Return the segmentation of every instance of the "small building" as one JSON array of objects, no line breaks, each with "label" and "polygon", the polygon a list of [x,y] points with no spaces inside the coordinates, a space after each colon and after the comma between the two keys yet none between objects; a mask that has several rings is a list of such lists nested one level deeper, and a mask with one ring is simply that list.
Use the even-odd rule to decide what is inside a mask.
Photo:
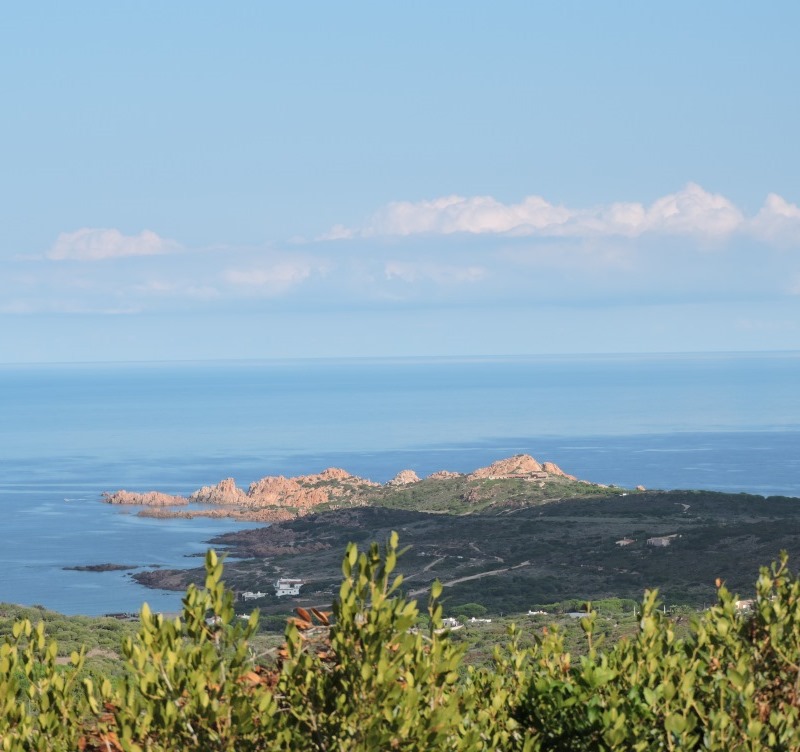
[{"label": "small building", "polygon": [[657,547],[668,547],[672,543],[675,538],[680,537],[676,534],[665,536],[660,536],[652,537],[647,539],[647,545]]},{"label": "small building", "polygon": [[452,629],[457,628],[461,626],[459,621],[455,618],[451,617],[446,617],[442,619],[442,624],[443,628]]},{"label": "small building", "polygon": [[296,596],[300,594],[300,589],[304,582],[302,579],[280,578],[274,584],[276,596]]},{"label": "small building", "polygon": [[473,617],[470,618],[470,623],[482,623],[487,624],[492,623],[492,619],[482,618],[477,618],[473,616]]},{"label": "small building", "polygon": [[267,594],[262,592],[245,591],[239,594],[242,601],[246,601],[263,598]]},{"label": "small building", "polygon": [[754,606],[754,599],[746,599],[742,600],[738,600],[734,603],[737,612],[744,613],[752,611]]}]

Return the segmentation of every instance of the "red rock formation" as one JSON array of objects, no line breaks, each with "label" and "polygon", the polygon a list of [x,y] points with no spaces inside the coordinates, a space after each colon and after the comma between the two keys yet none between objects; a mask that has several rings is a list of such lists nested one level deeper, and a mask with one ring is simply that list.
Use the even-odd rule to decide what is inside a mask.
[{"label": "red rock formation", "polygon": [[542,464],[529,455],[520,454],[507,459],[499,460],[487,467],[477,469],[467,477],[471,479],[506,479],[511,478],[534,479],[545,479],[548,475],[562,477],[573,480],[577,478],[563,472],[555,463],[549,462]]},{"label": "red rock formation", "polygon": [[438,480],[439,479],[448,479],[452,478],[461,477],[462,475],[461,473],[453,472],[445,470],[441,470],[433,473],[428,476],[428,479]]},{"label": "red rock formation", "polygon": [[205,486],[196,491],[189,497],[191,501],[202,503],[217,504],[240,504],[247,501],[247,495],[240,489],[236,486],[233,478],[226,478],[215,486]]},{"label": "red rock formation", "polygon": [[302,483],[314,483],[334,481],[345,481],[357,478],[344,469],[331,467],[324,470],[321,473],[302,476],[298,476],[292,479]]},{"label": "red rock formation", "polygon": [[[194,516],[229,517],[262,521],[274,521],[288,519],[311,512],[321,504],[331,503],[335,506],[359,504],[370,489],[381,485],[356,476],[340,468],[328,468],[320,473],[290,478],[282,476],[267,476],[251,484],[246,492],[237,487],[233,478],[224,479],[218,485],[202,487],[187,498],[155,492],[135,493],[124,491],[103,494],[103,500],[108,503],[145,505],[162,509],[147,510],[150,516]],[[529,455],[518,455],[507,459],[500,460],[467,476],[470,480],[516,478],[542,482],[552,476],[574,479],[552,462],[541,464]],[[386,486],[403,486],[418,482],[419,478],[413,470],[402,470]],[[168,510],[164,507],[187,505],[191,502],[216,505],[217,509]],[[432,479],[446,479],[460,477],[459,473],[440,471],[427,476]],[[476,500],[470,497],[464,501]]]},{"label": "red rock formation", "polygon": [[419,482],[421,480],[413,470],[407,469],[401,471],[392,479],[386,485],[393,486],[404,486]]},{"label": "red rock formation", "polygon": [[306,509],[328,501],[331,495],[328,489],[315,487],[308,487],[301,484],[298,479],[281,476],[269,476],[252,483],[248,491],[247,497],[251,504],[258,506],[288,506]]},{"label": "red rock formation", "polygon": [[470,479],[504,478],[523,477],[527,477],[543,472],[543,466],[530,456],[522,454],[494,462],[490,466],[478,469],[469,475]]},{"label": "red rock formation", "polygon": [[380,484],[351,474],[345,470],[331,467],[315,475],[298,476],[292,479],[302,484],[306,483],[310,484],[340,482],[349,485],[357,485],[375,487],[380,486]]},{"label": "red rock formation", "polygon": [[542,466],[544,471],[550,475],[553,475],[566,478],[570,480],[578,480],[575,476],[570,475],[561,470],[559,466],[554,463],[550,462],[544,462]]},{"label": "red rock formation", "polygon": [[184,497],[178,496],[174,496],[154,491],[139,493],[120,490],[115,492],[104,492],[102,495],[103,501],[110,504],[133,505],[166,506],[186,505],[190,501]]}]

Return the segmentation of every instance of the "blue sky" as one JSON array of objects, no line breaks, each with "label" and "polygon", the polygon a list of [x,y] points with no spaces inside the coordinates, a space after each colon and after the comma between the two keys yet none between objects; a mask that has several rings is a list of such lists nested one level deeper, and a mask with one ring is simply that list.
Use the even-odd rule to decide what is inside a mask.
[{"label": "blue sky", "polygon": [[0,27],[3,163],[0,172],[0,362],[800,349],[800,101],[799,4],[792,2],[614,2],[192,3],[176,2],[6,3]]}]

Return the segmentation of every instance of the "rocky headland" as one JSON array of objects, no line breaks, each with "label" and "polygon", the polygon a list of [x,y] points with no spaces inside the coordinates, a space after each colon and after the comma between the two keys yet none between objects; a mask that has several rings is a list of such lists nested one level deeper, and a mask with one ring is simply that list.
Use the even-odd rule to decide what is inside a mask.
[{"label": "rocky headland", "polygon": [[441,487],[442,483],[459,482],[466,487],[461,494],[462,500],[473,503],[482,498],[481,482],[496,480],[513,480],[536,483],[541,486],[554,481],[576,481],[575,477],[567,474],[552,462],[541,463],[529,455],[522,454],[495,462],[466,475],[445,470],[438,471],[422,480],[413,470],[404,469],[384,485],[352,474],[340,468],[328,468],[320,473],[293,477],[267,476],[251,484],[246,490],[237,486],[233,478],[225,478],[215,485],[202,487],[188,496],[176,496],[153,491],[139,493],[122,490],[104,493],[101,498],[105,503],[144,506],[139,515],[154,517],[222,517],[253,521],[272,522],[284,521],[322,510],[388,504],[397,498],[405,499],[409,490]]}]

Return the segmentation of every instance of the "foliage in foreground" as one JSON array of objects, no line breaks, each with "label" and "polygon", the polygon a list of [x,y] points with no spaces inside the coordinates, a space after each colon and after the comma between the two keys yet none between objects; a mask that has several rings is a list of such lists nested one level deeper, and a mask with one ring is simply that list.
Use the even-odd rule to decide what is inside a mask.
[{"label": "foliage in foreground", "polygon": [[736,610],[734,596],[719,586],[717,605],[698,618],[687,638],[677,639],[671,622],[658,612],[655,592],[644,595],[639,633],[604,651],[597,643],[594,612],[581,621],[590,650],[573,664],[557,629],[545,634],[533,647],[522,649],[514,638],[489,669],[463,669],[460,649],[441,628],[440,587],[434,586],[428,609],[429,630],[419,632],[417,604],[400,593],[401,577],[392,576],[398,553],[395,533],[382,551],[374,544],[364,553],[349,545],[343,563],[343,581],[332,614],[301,609],[286,628],[286,643],[276,656],[255,655],[250,646],[258,625],[255,614],[246,624],[234,616],[232,595],[222,584],[222,565],[212,551],[206,558],[206,588],[188,587],[181,618],[169,621],[143,607],[139,634],[122,642],[127,677],[122,685],[85,677],[83,653],[73,653],[69,667],[56,665],[56,643],[47,639],[43,625],[19,620],[0,648],[0,750],[361,750],[774,750],[800,750],[800,581],[787,570],[786,558],[760,573],[753,613],[743,617]]}]

